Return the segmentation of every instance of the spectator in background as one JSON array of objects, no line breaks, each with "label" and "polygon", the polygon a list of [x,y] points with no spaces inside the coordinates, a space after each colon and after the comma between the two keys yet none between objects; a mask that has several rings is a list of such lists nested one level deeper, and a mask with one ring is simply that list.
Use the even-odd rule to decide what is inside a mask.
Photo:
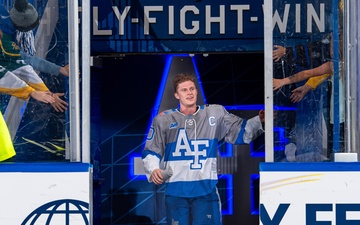
[{"label": "spectator in background", "polygon": [[[295,89],[295,85],[289,85],[277,90],[273,92],[274,112],[274,117],[276,118],[274,121],[274,127],[280,127],[284,128],[284,138],[288,139],[289,142],[285,144],[284,149],[284,153],[286,160],[290,162],[295,161],[294,157],[296,149],[296,137],[295,133],[296,123],[296,110],[292,110],[289,108],[295,108],[295,104],[290,101],[291,92]],[[292,54],[286,54],[286,48],[276,45],[273,51],[273,78],[284,78],[289,76],[295,70],[293,61],[294,61]],[[283,161],[283,156],[274,155],[275,161]],[[278,137],[274,132],[274,140],[279,141],[280,137]]]},{"label": "spectator in background", "polygon": [[[11,23],[16,30],[16,41],[15,43],[12,34],[3,33],[2,52],[3,56],[1,59],[1,65],[13,71],[18,76],[28,82],[34,81],[38,83],[36,86],[37,89],[43,91],[50,91],[35,71],[34,68],[42,72],[45,72],[51,74],[57,74],[61,73],[65,76],[69,76],[68,66],[62,67],[56,65],[38,57],[33,56],[35,53],[33,30],[39,23],[40,18],[36,9],[26,0],[15,0],[13,8],[9,11]],[[61,99],[64,93],[54,93],[53,96],[56,102],[51,105],[58,112],[63,112],[67,109],[68,103]]]},{"label": "spectator in background", "polygon": [[[0,92],[11,95],[20,99],[27,100],[31,97],[41,102],[46,103],[54,104],[55,101],[51,93],[47,91],[39,91],[30,86],[10,71],[0,65]],[[9,132],[1,112],[0,113],[0,162],[10,159],[16,155]]]},{"label": "spectator in background", "polygon": [[[334,71],[334,60],[330,60],[315,68],[302,71],[295,74],[286,78],[278,79],[273,78],[273,84],[274,90],[277,90],[285,85],[296,83],[305,80],[317,77],[318,81],[311,80],[306,86],[302,86],[297,89],[295,89],[291,98],[293,102],[297,102],[301,100],[306,93],[311,89],[311,85],[316,86],[325,79],[330,76],[333,84],[334,75],[333,77]],[[339,62],[335,62],[339,64],[339,94],[339,103],[340,105],[339,110],[340,132],[340,152],[343,152],[345,147],[344,140],[344,132],[345,112],[344,83],[343,67],[342,48],[342,41],[343,34],[340,26],[339,42],[340,46],[339,58]],[[330,102],[330,128],[328,132],[330,136],[328,137],[330,145],[328,148],[327,158],[331,159],[333,151],[332,135],[333,131],[334,117],[334,94],[332,90]],[[331,56],[333,56],[333,40],[331,37],[330,44]]]},{"label": "spectator in background", "polygon": [[[65,94],[61,93],[51,93],[50,91],[42,80],[30,65],[27,65],[21,57],[19,52],[11,37],[7,34],[1,32],[3,31],[0,28],[0,48],[1,46],[0,55],[0,64],[3,69],[0,72],[0,76],[4,76],[8,71],[11,71],[11,74],[16,76],[34,89],[38,91],[47,92],[56,100],[50,103],[56,111],[60,111],[62,112],[67,109],[67,103],[59,98]],[[10,94],[7,89],[3,89],[2,93]],[[4,86],[11,86],[11,82],[7,84],[3,83]]]}]

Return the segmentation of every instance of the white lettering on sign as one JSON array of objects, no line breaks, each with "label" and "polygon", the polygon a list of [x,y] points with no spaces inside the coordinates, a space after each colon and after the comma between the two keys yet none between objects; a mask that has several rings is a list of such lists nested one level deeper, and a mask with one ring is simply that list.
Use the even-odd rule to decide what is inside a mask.
[{"label": "white lettering on sign", "polygon": [[[205,5],[203,9],[193,5],[186,5],[181,8],[176,8],[171,4],[164,9],[164,6],[143,6],[143,18],[130,18],[130,14],[131,6],[126,6],[120,9],[116,6],[112,6],[113,13],[117,19],[119,35],[125,35],[125,26],[137,25],[138,26],[143,25],[143,35],[150,35],[150,27],[159,24],[168,24],[162,28],[167,29],[167,35],[173,35],[177,32],[187,35],[195,35],[202,29],[206,35],[214,34],[212,27],[218,27],[215,34],[226,34],[226,24],[231,24],[231,30],[236,24],[236,32],[239,36],[244,33],[244,17],[251,23],[259,22],[258,17],[251,15],[251,8],[248,3],[243,5],[221,5],[217,6],[211,5]],[[288,29],[292,29],[297,33],[301,32],[301,4],[285,4],[282,16],[276,9],[273,15],[273,28],[278,27],[281,33],[285,33]],[[312,3],[306,4],[306,19],[303,21],[306,22],[306,32],[311,33],[315,25],[320,32],[325,32],[325,3],[320,3],[319,12],[317,12]],[[98,6],[93,6],[93,35],[112,35],[112,30],[108,29],[101,29],[102,26],[99,23],[99,14]],[[291,11],[294,11],[295,18],[295,22],[290,25],[295,27],[289,27],[289,16]],[[231,17],[227,17],[227,13],[236,14],[235,21],[227,21]],[[127,20],[132,22],[126,24]],[[138,22],[142,19],[143,23]],[[178,27],[175,22],[178,21]]]}]

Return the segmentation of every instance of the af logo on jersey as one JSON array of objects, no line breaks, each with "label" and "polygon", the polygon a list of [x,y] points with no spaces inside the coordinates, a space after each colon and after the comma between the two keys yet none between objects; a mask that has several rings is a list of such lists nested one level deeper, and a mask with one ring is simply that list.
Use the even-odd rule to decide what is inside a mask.
[{"label": "af logo on jersey", "polygon": [[202,163],[200,162],[207,158],[207,150],[209,146],[209,140],[190,140],[189,142],[185,129],[180,129],[177,137],[175,150],[172,154],[173,157],[180,157],[185,158],[192,157],[194,162],[190,164],[190,169],[202,169]]}]

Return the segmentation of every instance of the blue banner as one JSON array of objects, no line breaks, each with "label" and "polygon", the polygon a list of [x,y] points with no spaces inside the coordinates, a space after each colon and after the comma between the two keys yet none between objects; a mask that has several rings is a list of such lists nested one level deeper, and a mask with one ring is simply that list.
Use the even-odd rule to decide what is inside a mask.
[{"label": "blue banner", "polygon": [[[93,0],[92,5],[92,51],[98,53],[126,53],[130,52],[137,53],[146,53],[169,52],[173,53],[190,52],[224,52],[263,51],[264,27],[263,1],[237,0],[222,1],[208,0],[183,1],[173,0],[163,1],[159,0],[145,1],[132,1],[126,0],[109,1]],[[274,1],[273,9],[274,38],[284,38],[298,40],[313,38],[323,35],[331,30],[332,0],[318,0],[312,1],[292,0],[290,1]]]}]

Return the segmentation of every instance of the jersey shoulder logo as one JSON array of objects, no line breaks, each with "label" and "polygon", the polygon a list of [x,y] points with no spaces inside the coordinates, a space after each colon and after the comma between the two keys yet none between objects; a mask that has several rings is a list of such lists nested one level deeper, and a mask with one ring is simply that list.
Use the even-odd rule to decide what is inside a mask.
[{"label": "jersey shoulder logo", "polygon": [[170,124],[169,129],[173,129],[178,127],[178,122],[174,122]]}]

